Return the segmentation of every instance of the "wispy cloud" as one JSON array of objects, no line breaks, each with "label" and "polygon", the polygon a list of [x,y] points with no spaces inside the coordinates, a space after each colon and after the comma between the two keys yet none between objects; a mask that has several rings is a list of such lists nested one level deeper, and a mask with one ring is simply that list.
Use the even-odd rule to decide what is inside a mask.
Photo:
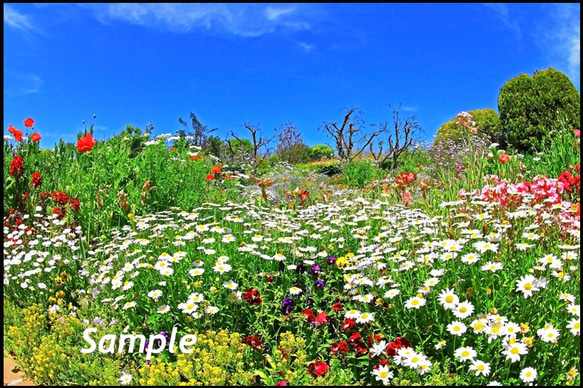
[{"label": "wispy cloud", "polygon": [[5,26],[15,29],[21,30],[27,32],[34,32],[38,31],[36,26],[32,22],[29,17],[16,11],[14,8],[7,4],[4,4],[4,22]]},{"label": "wispy cloud", "polygon": [[519,39],[523,36],[519,25],[517,21],[510,15],[510,11],[507,4],[499,3],[484,3],[482,4],[494,11],[497,17],[501,20],[504,25],[515,33],[517,38]]},{"label": "wispy cloud", "polygon": [[547,4],[552,24],[547,26],[544,26],[539,33],[541,38],[538,42],[543,50],[554,57],[559,62],[559,66],[565,69],[565,73],[569,76],[574,84],[578,87],[580,86],[580,4],[571,3],[573,4]]},{"label": "wispy cloud", "polygon": [[41,87],[44,83],[42,79],[38,76],[33,74],[26,74],[9,72],[5,72],[5,90],[7,94],[12,95],[24,95],[33,94],[39,92]]},{"label": "wispy cloud", "polygon": [[105,24],[115,21],[122,21],[146,27],[155,27],[178,33],[184,33],[202,29],[214,32],[226,33],[246,37],[254,37],[272,33],[279,30],[306,30],[312,28],[304,11],[306,4],[267,4],[171,3],[113,3],[111,4],[80,4],[82,8],[90,9],[98,20]]}]

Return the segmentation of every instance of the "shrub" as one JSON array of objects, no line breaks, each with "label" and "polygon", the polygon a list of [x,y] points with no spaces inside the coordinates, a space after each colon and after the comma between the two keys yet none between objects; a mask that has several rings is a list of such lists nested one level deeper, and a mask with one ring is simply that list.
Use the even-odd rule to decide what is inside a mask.
[{"label": "shrub", "polygon": [[498,108],[500,115],[501,138],[508,146],[512,146],[520,152],[532,152],[541,150],[542,140],[551,129],[556,128],[559,119],[564,118],[567,124],[579,129],[580,123],[580,95],[573,84],[566,75],[551,68],[541,71],[536,71],[532,77],[526,74],[522,74],[509,80],[501,89],[498,100]]},{"label": "shrub", "polygon": [[[475,122],[476,134],[479,138],[487,142],[492,142],[496,141],[499,135],[498,132],[499,116],[493,109],[487,108],[489,109],[484,109],[469,111],[472,116],[472,120]],[[461,140],[463,136],[462,131],[465,128],[458,125],[459,116],[456,116],[446,123],[443,124],[436,133],[435,141],[435,145],[438,146],[442,145],[445,141],[449,140],[453,142],[457,142]]]},{"label": "shrub", "polygon": [[344,167],[343,172],[345,178],[345,182],[348,186],[353,187],[364,188],[365,185],[374,179],[380,178],[382,174],[382,170],[375,168],[370,162],[364,161],[359,161],[357,162],[350,162]]}]

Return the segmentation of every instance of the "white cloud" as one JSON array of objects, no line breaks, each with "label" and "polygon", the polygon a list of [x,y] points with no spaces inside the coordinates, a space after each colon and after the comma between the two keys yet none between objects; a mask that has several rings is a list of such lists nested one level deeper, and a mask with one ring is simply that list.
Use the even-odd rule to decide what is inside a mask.
[{"label": "white cloud", "polygon": [[517,21],[513,19],[513,18],[510,14],[509,8],[506,4],[498,3],[482,3],[486,6],[495,12],[496,16],[501,20],[504,25],[515,33],[520,40],[522,33],[520,27]]},{"label": "white cloud", "polygon": [[7,4],[4,4],[4,24],[9,27],[29,32],[33,32],[36,31],[36,28],[28,16],[22,14],[17,11],[12,7]]},{"label": "white cloud", "polygon": [[305,12],[300,12],[300,8],[305,8],[305,4],[294,5],[288,4],[282,4],[270,5],[266,4],[200,3],[113,3],[109,4],[79,4],[81,7],[92,10],[96,18],[104,24],[119,20],[146,27],[156,27],[179,33],[189,32],[198,29],[204,29],[247,37],[259,36],[281,30],[308,30],[311,26],[307,20]]},{"label": "white cloud", "polygon": [[39,76],[32,74],[26,74],[10,72],[5,72],[5,89],[7,94],[12,95],[23,95],[38,93],[41,87],[44,82]]},{"label": "white cloud", "polygon": [[544,28],[540,33],[542,38],[540,42],[543,49],[554,56],[559,62],[560,67],[564,68],[566,73],[575,85],[579,88],[580,82],[580,4],[550,4],[546,5],[550,10],[549,14],[552,20],[552,24]]}]

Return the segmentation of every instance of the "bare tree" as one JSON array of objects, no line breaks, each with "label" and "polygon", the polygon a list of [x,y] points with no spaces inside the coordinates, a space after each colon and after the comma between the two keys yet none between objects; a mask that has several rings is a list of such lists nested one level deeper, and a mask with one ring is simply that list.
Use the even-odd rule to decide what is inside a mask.
[{"label": "bare tree", "polygon": [[378,151],[374,152],[372,143],[369,144],[371,153],[378,167],[387,166],[387,161],[390,160],[389,169],[394,169],[397,164],[398,157],[412,145],[414,140],[413,137],[416,131],[421,129],[420,125],[416,122],[416,116],[414,115],[407,118],[403,121],[400,116],[401,103],[398,108],[393,108],[393,121],[391,126],[386,120],[384,123],[379,124],[380,131],[384,133],[389,133],[392,125],[393,133],[388,136],[388,150],[383,154],[383,140],[378,140]]},{"label": "bare tree", "polygon": [[381,127],[369,134],[365,134],[358,139],[355,139],[355,135],[361,131],[360,126],[351,120],[351,115],[355,112],[355,108],[351,108],[345,116],[342,125],[338,127],[337,123],[325,123],[324,126],[325,131],[334,139],[338,158],[344,163],[352,161],[357,157],[371,144],[374,139],[382,133],[385,129]]},{"label": "bare tree", "polygon": [[[251,160],[252,174],[256,175],[259,164],[260,149],[267,146],[271,141],[273,139],[265,139],[260,133],[258,134],[259,129],[255,126],[245,123],[245,128],[250,131],[252,136],[252,140],[251,144],[253,148],[251,152]],[[231,136],[238,140],[240,144],[244,142],[245,139],[241,139],[233,132],[231,132]],[[230,151],[235,155],[235,151],[231,148],[231,142],[227,141]]]},{"label": "bare tree", "polygon": [[277,132],[278,142],[277,148],[275,152],[282,160],[294,164],[299,163],[308,159],[309,147],[305,145],[298,130],[289,120],[285,125],[281,126]]}]

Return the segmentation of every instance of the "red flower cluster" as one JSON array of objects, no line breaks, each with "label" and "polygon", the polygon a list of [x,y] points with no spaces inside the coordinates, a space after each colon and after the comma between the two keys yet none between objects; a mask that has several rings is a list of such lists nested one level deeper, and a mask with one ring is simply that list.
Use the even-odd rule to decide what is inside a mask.
[{"label": "red flower cluster", "polygon": [[96,143],[91,133],[88,134],[80,138],[77,142],[77,150],[80,152],[84,153],[92,150],[93,147]]},{"label": "red flower cluster", "polygon": [[41,176],[40,172],[35,172],[32,176],[32,180],[30,184],[31,187],[37,187],[41,186],[42,182]]},{"label": "red flower cluster", "polygon": [[339,353],[345,354],[349,351],[349,347],[347,342],[346,341],[342,341],[340,342],[336,342],[332,343],[330,350],[334,356],[338,356]]},{"label": "red flower cluster", "polygon": [[262,347],[262,343],[260,339],[258,337],[254,336],[248,336],[243,339],[243,342],[250,346],[251,348],[256,349],[256,350],[261,348]]},{"label": "red flower cluster", "polygon": [[394,358],[397,354],[397,350],[401,348],[408,348],[412,347],[410,342],[405,338],[403,338],[397,337],[397,338],[387,345],[385,352],[389,357]]},{"label": "red flower cluster", "polygon": [[574,186],[579,192],[580,190],[580,175],[571,176],[571,173],[567,171],[563,171],[565,172],[562,172],[558,179],[559,182],[563,183],[563,189],[569,193],[571,193]]},{"label": "red flower cluster", "polygon": [[399,189],[404,190],[406,186],[415,181],[417,177],[417,173],[405,172],[400,172],[395,178],[395,180]]},{"label": "red flower cluster", "polygon": [[23,138],[22,137],[22,131],[19,130],[12,126],[14,125],[10,124],[8,130],[15,138],[15,140],[21,142]]},{"label": "red flower cluster", "polygon": [[11,162],[9,171],[11,175],[18,179],[22,174],[24,168],[23,164],[23,160],[21,156],[17,155],[16,155]]},{"label": "red flower cluster", "polygon": [[252,288],[247,288],[246,292],[241,297],[251,305],[261,305],[262,303],[261,297],[259,292],[256,290]]},{"label": "red flower cluster", "polygon": [[307,309],[302,311],[302,314],[306,315],[308,323],[313,324],[319,325],[324,324],[329,324],[330,322],[330,317],[327,313],[323,312],[320,312],[318,316],[316,317],[311,309]]},{"label": "red flower cluster", "polygon": [[317,376],[322,376],[326,371],[330,369],[330,367],[323,361],[317,361],[310,363],[308,366],[308,371],[309,373],[313,373]]},{"label": "red flower cluster", "polygon": [[66,193],[61,191],[57,192],[53,190],[52,193],[48,191],[40,193],[38,197],[41,202],[49,198],[53,198],[56,202],[59,207],[53,209],[53,214],[57,214],[59,219],[65,216],[66,212],[65,204],[69,203],[72,209],[76,212],[78,212],[80,208],[80,201],[78,198],[74,198],[68,197]]},{"label": "red flower cluster", "polygon": [[509,161],[510,160],[510,156],[509,155],[504,153],[499,156],[499,162],[501,163],[505,163]]}]

